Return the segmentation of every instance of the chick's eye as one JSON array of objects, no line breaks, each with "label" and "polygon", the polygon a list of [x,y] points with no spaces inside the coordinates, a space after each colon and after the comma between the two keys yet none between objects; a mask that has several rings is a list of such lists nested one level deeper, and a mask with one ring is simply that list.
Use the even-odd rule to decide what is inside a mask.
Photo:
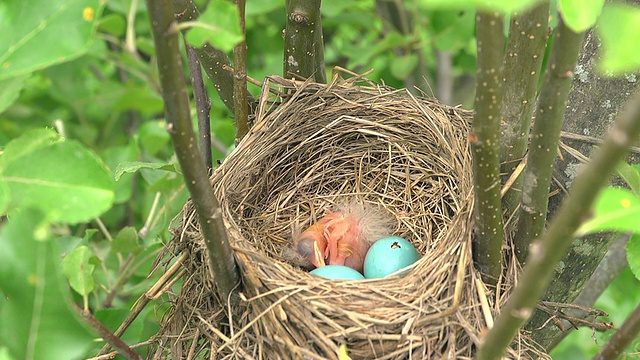
[{"label": "chick's eye", "polygon": [[298,243],[298,253],[304,257],[306,257],[310,256],[314,254],[313,249],[313,242],[312,240],[307,238],[302,238]]}]

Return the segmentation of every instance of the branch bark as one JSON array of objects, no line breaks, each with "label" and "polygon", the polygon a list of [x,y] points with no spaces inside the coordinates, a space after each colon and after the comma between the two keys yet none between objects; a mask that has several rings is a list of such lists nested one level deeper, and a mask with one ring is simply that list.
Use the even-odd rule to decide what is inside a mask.
[{"label": "branch bark", "polygon": [[[528,142],[531,120],[536,103],[538,86],[547,39],[549,8],[549,2],[545,1],[524,13],[514,13],[511,19],[505,61],[504,95],[502,105],[502,115],[503,121],[506,125],[501,127],[501,138],[503,145],[501,149],[501,173],[508,177],[514,170],[524,156]],[[519,176],[502,200],[508,214],[512,214],[520,203],[523,176]]]},{"label": "branch bark", "polygon": [[285,4],[287,19],[285,31],[284,50],[284,76],[287,78],[289,73],[297,75],[304,78],[312,78],[313,81],[320,83],[326,83],[326,71],[324,61],[324,50],[322,26],[320,7],[321,7],[321,0],[286,0]]},{"label": "branch bark", "polygon": [[553,164],[555,159],[569,91],[584,33],[577,34],[568,28],[560,18],[554,37],[538,101],[538,108],[531,135],[531,142],[529,149],[528,161],[523,176],[523,187],[521,203],[521,210],[514,240],[516,254],[521,262],[525,262],[529,246],[542,232],[545,226]]},{"label": "branch bark", "polygon": [[[246,39],[236,45],[233,51],[234,63],[234,83],[233,91],[236,127],[235,144],[237,145],[240,141],[249,131],[249,124],[248,119],[249,111],[247,95],[248,94],[247,83],[247,46]],[[238,7],[240,18],[240,26],[244,39],[245,35],[245,0],[234,0],[234,4]]]},{"label": "branch bark", "polygon": [[474,252],[476,265],[483,275],[485,282],[495,284],[502,270],[502,261],[501,256],[503,228],[500,193],[499,158],[499,134],[503,76],[504,42],[502,14],[478,12],[476,16],[477,55],[475,114],[470,139],[473,155],[473,165],[475,188],[475,203],[476,241]]},{"label": "branch bark", "polygon": [[179,163],[182,169],[186,184],[198,215],[201,229],[209,255],[209,263],[212,269],[221,298],[226,300],[239,281],[239,277],[217,200],[212,190],[202,157],[199,152],[193,150],[197,148],[196,139],[191,122],[186,82],[184,78],[181,56],[179,50],[178,31],[174,20],[171,0],[146,0],[147,4],[154,40],[167,122],[167,129],[171,137]]},{"label": "branch bark", "polygon": [[[632,93],[639,88],[639,82],[635,80],[635,75],[613,78],[599,73],[596,68],[599,58],[600,43],[594,30],[589,30],[585,36],[575,71],[575,77],[571,86],[573,90],[569,95],[563,130],[571,133],[587,135],[603,139],[614,118]],[[542,298],[549,301],[565,303],[573,302],[582,291],[587,290],[586,284],[605,254],[618,235],[607,233],[596,233],[574,241],[561,262],[554,270],[553,279]],[[554,326],[540,327],[547,322],[548,316],[537,310],[526,327],[530,330],[537,329],[534,333],[535,340],[548,350],[552,348],[561,334],[560,330]],[[576,170],[584,165],[579,160],[563,150],[563,157],[555,160],[553,175],[561,187],[570,189],[575,178]],[[592,153],[595,148],[592,143],[576,140],[564,140],[566,144],[586,156]],[[553,215],[557,211],[564,196],[560,195],[549,198],[549,214]],[[635,153],[626,158],[629,163],[636,163],[640,160]],[[611,267],[612,271],[616,271],[615,267]],[[583,304],[589,306],[593,304]]]},{"label": "branch bark", "polygon": [[532,244],[525,268],[517,285],[480,348],[478,355],[479,360],[500,358],[504,350],[511,342],[518,329],[531,315],[553,272],[553,268],[563,256],[573,240],[573,234],[588,215],[599,189],[606,184],[618,161],[636,140],[640,134],[640,90],[634,94],[626,109],[619,114],[601,149],[595,154],[591,161],[575,179],[573,188],[540,240]]}]

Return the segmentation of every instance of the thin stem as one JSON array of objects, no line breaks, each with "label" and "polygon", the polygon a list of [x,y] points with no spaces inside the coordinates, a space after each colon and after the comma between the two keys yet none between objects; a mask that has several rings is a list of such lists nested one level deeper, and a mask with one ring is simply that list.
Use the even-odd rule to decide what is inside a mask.
[{"label": "thin stem", "polygon": [[552,274],[554,268],[574,239],[573,235],[580,225],[588,216],[599,189],[607,183],[617,164],[640,134],[640,91],[636,91],[627,108],[620,112],[603,145],[575,179],[572,189],[542,238],[531,246],[528,259],[522,275],[517,285],[479,350],[478,360],[499,359],[505,349],[511,342],[518,329],[530,317]]},{"label": "thin stem", "polygon": [[[247,48],[246,39],[235,46],[233,51],[234,65],[235,70],[233,87],[236,128],[235,142],[236,146],[240,141],[249,131],[248,117],[247,86]],[[240,26],[244,39],[245,33],[245,0],[234,0],[234,3],[238,8],[240,19]]]},{"label": "thin stem", "polygon": [[475,114],[470,139],[473,155],[475,190],[475,216],[477,232],[476,245],[474,250],[476,265],[483,275],[485,281],[492,284],[496,283],[502,269],[501,251],[502,245],[503,226],[501,209],[499,163],[499,132],[502,91],[504,40],[502,14],[478,12],[476,16],[477,58],[476,83]]},{"label": "thin stem", "polygon": [[610,360],[617,359],[625,349],[640,332],[640,303],[619,329],[614,334],[611,338],[593,359],[594,360]]},{"label": "thin stem", "polygon": [[139,354],[137,353],[117,336],[116,336],[105,326],[100,322],[89,312],[82,309],[75,304],[73,306],[78,314],[84,319],[86,323],[100,335],[112,348],[116,349],[121,356],[128,360],[141,360],[144,358]]},{"label": "thin stem", "polygon": [[311,78],[315,81],[321,83],[326,83],[326,71],[324,63],[324,51],[322,27],[320,8],[321,6],[321,0],[285,0],[287,19],[285,31],[284,54],[284,74],[286,78],[289,73],[298,75],[304,78]]},{"label": "thin stem", "polygon": [[212,169],[211,135],[210,124],[210,114],[211,104],[204,85],[200,63],[194,50],[185,40],[184,42],[186,50],[189,70],[197,116],[199,141],[199,148],[207,169]]},{"label": "thin stem", "polygon": [[156,49],[157,60],[167,122],[167,129],[171,137],[179,163],[183,171],[184,178],[198,216],[202,233],[208,253],[209,262],[215,278],[220,297],[225,300],[239,282],[239,277],[231,248],[227,236],[217,200],[210,185],[207,171],[200,153],[193,150],[197,148],[196,139],[191,123],[187,88],[182,66],[182,59],[180,55],[178,33],[174,19],[171,0],[146,0]]},{"label": "thin stem", "polygon": [[523,177],[523,186],[520,215],[514,240],[517,255],[520,261],[525,262],[530,243],[541,234],[545,226],[552,173],[569,92],[584,33],[576,34],[560,20],[555,33],[539,97],[537,112],[532,131],[527,165]]}]

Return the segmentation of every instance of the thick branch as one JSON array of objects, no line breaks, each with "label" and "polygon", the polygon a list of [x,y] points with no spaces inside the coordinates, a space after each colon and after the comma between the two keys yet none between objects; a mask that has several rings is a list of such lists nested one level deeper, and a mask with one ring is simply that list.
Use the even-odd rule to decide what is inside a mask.
[{"label": "thick branch", "polygon": [[522,193],[521,208],[517,232],[514,238],[516,253],[520,261],[524,262],[530,243],[541,234],[545,226],[552,171],[565,112],[567,99],[584,33],[577,34],[564,25],[561,18],[555,33],[540,93],[537,112],[532,131],[527,165],[523,177],[524,184]]},{"label": "thick branch", "polygon": [[640,91],[635,93],[628,107],[619,114],[601,149],[595,154],[592,160],[576,178],[570,193],[550,224],[548,229],[539,241],[532,244],[524,271],[516,287],[479,350],[478,359],[499,359],[504,350],[510,343],[521,325],[530,317],[552,274],[554,267],[563,256],[573,240],[573,234],[588,214],[600,188],[606,184],[617,163],[640,135]]},{"label": "thick branch", "polygon": [[[247,49],[246,40],[244,40],[236,45],[233,51],[234,63],[234,101],[236,128],[235,142],[236,146],[240,141],[249,131],[248,116],[248,107],[247,96],[248,92],[247,87]],[[240,27],[244,36],[245,33],[245,0],[234,0],[234,4],[238,7],[240,18]]]},{"label": "thick branch", "polygon": [[473,152],[475,191],[475,215],[477,234],[474,252],[476,264],[485,277],[485,281],[495,284],[502,270],[501,255],[503,227],[500,198],[499,153],[499,142],[500,108],[502,92],[504,41],[503,28],[503,17],[499,14],[478,12],[476,16],[477,56],[475,114],[470,140]]},{"label": "thick branch", "polygon": [[[640,85],[638,81],[630,81],[629,77],[610,77],[597,71],[597,67],[601,45],[595,31],[589,30],[585,36],[575,71],[576,75],[572,83],[563,127],[564,131],[576,134],[585,134],[597,138],[604,138],[615,116],[624,104]],[[575,241],[560,263],[566,266],[557,266],[554,270],[553,280],[548,286],[543,298],[548,301],[568,303],[573,301],[581,292],[589,287],[586,283],[611,244],[616,238],[615,234],[607,233],[596,233]],[[556,159],[553,175],[560,187],[571,188],[576,172],[582,165],[583,160],[563,151],[563,157]],[[560,331],[556,326],[541,326],[548,322],[548,315],[537,311],[526,327],[537,330],[533,333],[534,340],[547,349],[551,349]],[[585,155],[591,154],[595,148],[591,142],[569,138],[563,140],[566,145]],[[560,206],[564,192],[559,196],[554,196],[549,199],[549,218]],[[638,163],[638,154],[630,154],[626,162]],[[640,4],[640,0],[634,0],[635,4]]]},{"label": "thick branch", "polygon": [[640,303],[619,329],[614,334],[610,339],[593,359],[594,360],[603,360],[616,359],[623,353],[625,349],[636,337],[640,332]]},{"label": "thick branch", "polygon": [[[549,2],[545,1],[524,13],[517,13],[512,16],[510,24],[505,61],[505,72],[504,93],[502,107],[502,117],[506,126],[501,127],[501,137],[503,145],[501,149],[501,172],[509,177],[525,154],[533,111],[535,106],[539,81],[547,38],[549,9]],[[504,196],[503,202],[507,210],[507,214],[512,214],[520,203],[522,183],[522,177],[519,177]]]},{"label": "thick branch", "polygon": [[304,78],[312,78],[315,82],[326,83],[326,71],[324,63],[324,51],[322,25],[320,8],[321,6],[321,0],[286,0],[285,4],[287,19],[285,31],[284,52],[284,74],[286,78],[288,73],[299,75]]},{"label": "thick branch", "polygon": [[217,200],[210,185],[204,162],[197,149],[196,139],[191,122],[186,82],[184,77],[181,57],[179,51],[179,39],[173,16],[171,0],[146,0],[156,49],[158,67],[162,89],[168,131],[171,137],[186,183],[199,218],[201,229],[208,252],[210,264],[222,299],[226,299],[240,280],[226,233]]}]

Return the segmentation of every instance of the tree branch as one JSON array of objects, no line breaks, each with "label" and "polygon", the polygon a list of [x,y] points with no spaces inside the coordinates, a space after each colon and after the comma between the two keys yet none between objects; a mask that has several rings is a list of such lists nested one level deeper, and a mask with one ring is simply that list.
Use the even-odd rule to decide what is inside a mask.
[{"label": "tree branch", "polygon": [[208,252],[210,264],[222,299],[226,299],[240,280],[226,232],[217,200],[210,185],[208,175],[199,152],[193,150],[197,148],[196,139],[191,123],[187,90],[179,48],[178,32],[174,21],[171,0],[146,0],[156,49],[159,76],[161,81],[168,130],[189,191],[199,219],[201,229]]},{"label": "tree branch", "polygon": [[640,303],[619,329],[614,334],[608,342],[603,347],[597,355],[592,360],[602,360],[617,359],[625,349],[640,332]]},{"label": "tree branch", "polygon": [[560,18],[554,37],[540,93],[537,112],[532,131],[527,164],[523,176],[524,187],[522,192],[521,211],[514,240],[516,254],[521,262],[525,261],[529,246],[542,232],[545,226],[553,164],[556,156],[559,138],[573,75],[584,33],[577,34],[568,28]]},{"label": "tree branch", "polygon": [[199,144],[199,148],[205,164],[208,170],[212,169],[212,158],[210,120],[210,114],[211,104],[204,85],[200,63],[192,46],[189,45],[185,38],[184,42],[187,55],[188,64],[193,92],[194,101],[196,106],[196,111],[198,124]]},{"label": "tree branch", "polygon": [[321,5],[321,0],[286,0],[285,3],[287,19],[285,31],[284,52],[284,76],[288,77],[288,73],[296,74],[304,78],[312,78],[315,82],[322,83],[326,83],[326,71],[324,61],[324,50],[322,26],[320,9]]},{"label": "tree branch", "polygon": [[[628,264],[626,257],[626,246],[631,234],[620,234],[611,246],[606,254],[590,278],[585,284],[583,289],[579,295],[573,302],[573,304],[586,307],[592,307],[600,296],[612,282]],[[536,335],[536,340],[541,339],[542,342],[538,341],[548,352],[560,343],[561,340],[571,333],[574,329],[567,321],[563,321],[563,327],[567,330],[559,332],[557,331],[550,332],[552,336],[544,336],[540,338]],[[567,315],[578,317],[583,317],[585,313],[579,310],[568,310]],[[544,331],[545,327],[538,331]],[[526,326],[529,327],[531,323]]]},{"label": "tree branch", "polygon": [[479,350],[478,356],[479,360],[500,358],[505,348],[509,345],[518,329],[531,315],[551,276],[555,265],[563,256],[573,240],[573,235],[579,226],[587,217],[600,188],[606,184],[618,161],[636,140],[640,134],[640,90],[634,94],[627,108],[620,112],[602,147],[594,156],[591,161],[576,178],[570,193],[540,240],[532,244],[524,271],[517,285]]},{"label": "tree branch", "polygon": [[470,140],[473,153],[473,166],[475,186],[475,217],[477,234],[474,252],[476,263],[486,282],[495,284],[502,270],[501,254],[503,230],[500,193],[499,158],[499,134],[503,76],[504,40],[502,14],[478,12],[476,16],[477,55],[475,113]]},{"label": "tree branch", "polygon": [[[236,126],[235,144],[237,145],[240,141],[249,131],[248,116],[248,107],[247,96],[248,92],[247,87],[247,50],[246,39],[235,46],[233,51],[234,63],[234,86],[233,90],[234,96],[234,102]],[[245,33],[245,0],[234,0],[234,4],[238,7],[240,18],[240,26],[244,39]]]},{"label": "tree branch", "polygon": [[[508,177],[515,169],[524,156],[527,147],[532,115],[535,107],[539,81],[547,38],[549,9],[549,2],[545,1],[524,13],[514,13],[511,19],[505,61],[505,72],[504,93],[502,105],[502,117],[507,126],[501,126],[501,138],[503,145],[501,149],[501,172]],[[523,176],[519,176],[502,199],[508,214],[512,214],[520,203]]]}]

